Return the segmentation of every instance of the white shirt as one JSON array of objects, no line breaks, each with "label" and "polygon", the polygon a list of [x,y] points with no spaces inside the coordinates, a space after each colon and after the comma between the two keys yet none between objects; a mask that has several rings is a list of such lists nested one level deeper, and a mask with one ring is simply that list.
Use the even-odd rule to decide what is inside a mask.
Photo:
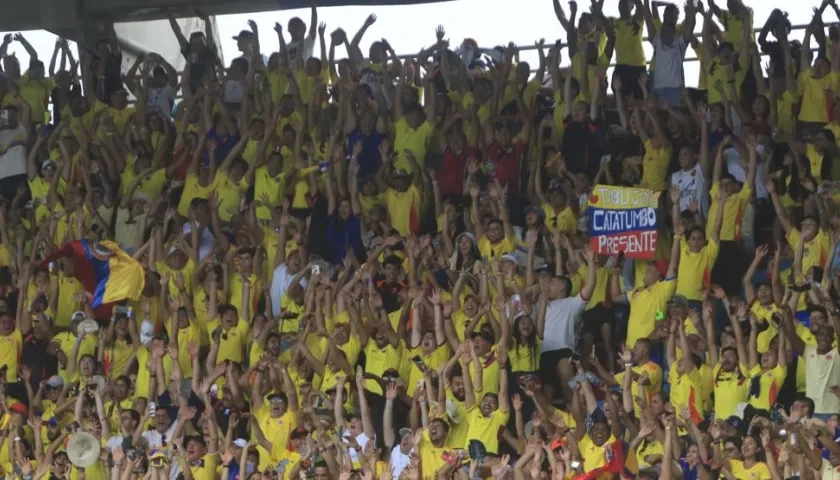
[{"label": "white shirt", "polygon": [[[739,182],[744,183],[746,180],[747,171],[742,164],[740,155],[736,149],[732,148],[728,148],[723,153],[728,172]],[[756,198],[769,198],[769,194],[766,189],[762,181],[755,181],[754,188]],[[765,164],[759,160],[756,167],[756,178],[760,179],[764,177]]]},{"label": "white shirt", "polygon": [[108,451],[112,451],[118,447],[122,447],[123,443],[124,437],[120,435],[115,435],[110,437],[104,446]]},{"label": "white shirt", "polygon": [[[289,272],[285,261],[274,269],[270,291],[272,306],[272,313],[275,317],[281,315],[281,301],[293,279],[294,275]],[[304,289],[307,284],[306,279],[301,279],[300,284]]]},{"label": "white shirt", "polygon": [[681,192],[680,207],[681,212],[687,210],[692,199],[696,201],[701,213],[705,218],[708,214],[709,206],[708,187],[699,163],[687,171],[680,170],[673,173],[671,179],[671,185],[679,188]]},{"label": "white shirt", "polygon": [[[0,158],[0,179],[6,178],[22,174],[26,174],[27,152],[26,146],[27,138],[27,130],[20,123],[16,128],[0,130]],[[15,192],[7,192],[12,194]]]},{"label": "white shirt", "polygon": [[[298,54],[302,54],[303,61],[313,56],[315,41],[316,40],[307,35],[303,38],[302,45],[300,41],[294,41],[287,43],[286,47],[290,62],[294,61],[298,58]],[[314,28],[314,26],[310,26],[310,28]]]},{"label": "white shirt", "polygon": [[[367,444],[370,439],[363,431],[362,433],[355,437],[356,442],[359,446],[362,452]],[[349,448],[348,452],[351,458],[351,461],[354,463],[359,461],[359,457],[358,452],[353,448]],[[347,429],[342,438],[345,443],[349,444],[348,438],[353,437]]]},{"label": "white shirt", "polygon": [[392,448],[389,462],[393,472],[393,479],[398,480],[403,470],[411,464],[411,456],[403,453],[402,452],[399,444]]},{"label": "white shirt", "polygon": [[149,448],[157,448],[163,446],[163,435],[165,435],[165,439],[167,443],[171,442],[173,433],[174,433],[177,422],[173,421],[166,431],[162,434],[155,429],[150,430],[143,432],[142,437],[147,440]]},{"label": "white shirt", "polygon": [[669,88],[681,88],[685,86],[683,64],[687,47],[684,37],[676,33],[671,45],[666,45],[661,41],[661,36],[658,32],[653,42],[654,52],[654,59],[656,66],[654,73],[654,89]]},{"label": "white shirt", "polygon": [[559,300],[554,300],[548,303],[545,316],[544,337],[542,345],[542,352],[554,351],[562,349],[574,349],[576,345],[576,329],[580,322],[582,313],[588,301],[579,295]]},{"label": "white shirt", "polygon": [[806,372],[806,396],[814,400],[814,413],[823,414],[835,414],[840,412],[840,398],[829,389],[840,384],[840,353],[837,348],[833,348],[823,355],[819,354],[816,347],[809,345],[805,349],[804,356]]},{"label": "white shirt", "polygon": [[227,80],[225,84],[224,93],[224,98],[226,103],[240,104],[244,101],[245,95],[245,81]]},{"label": "white shirt", "polygon": [[168,84],[162,88],[150,88],[148,93],[147,106],[151,109],[159,110],[167,119],[171,116],[174,100],[177,94],[177,89]]},{"label": "white shirt", "polygon": [[[212,252],[215,246],[215,238],[210,230],[209,226],[204,228],[199,235],[199,261],[203,260],[208,255]],[[183,233],[188,235],[191,231],[191,222],[186,222],[183,227]]]}]

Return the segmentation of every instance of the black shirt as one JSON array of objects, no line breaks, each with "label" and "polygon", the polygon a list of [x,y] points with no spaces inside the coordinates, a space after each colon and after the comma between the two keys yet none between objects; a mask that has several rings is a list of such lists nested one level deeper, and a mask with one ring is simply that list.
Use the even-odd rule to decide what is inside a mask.
[{"label": "black shirt", "polygon": [[200,87],[202,79],[205,75],[209,75],[212,81],[216,78],[214,67],[217,61],[217,57],[213,50],[209,47],[205,46],[197,53],[192,52],[189,44],[182,46],[181,53],[190,64],[190,73],[189,84],[192,91],[196,91]]},{"label": "black shirt", "polygon": [[20,364],[29,366],[31,370],[31,377],[30,384],[36,387],[43,380],[47,380],[51,375],[56,375],[58,370],[57,357],[46,352],[52,338],[48,337],[38,340],[31,331],[31,330],[23,335],[23,343],[20,360]]},{"label": "black shirt", "polygon": [[398,294],[405,288],[407,287],[405,283],[401,281],[390,283],[386,281],[384,275],[377,275],[374,279],[376,288],[382,299],[385,310],[389,314],[400,309],[402,305]]}]

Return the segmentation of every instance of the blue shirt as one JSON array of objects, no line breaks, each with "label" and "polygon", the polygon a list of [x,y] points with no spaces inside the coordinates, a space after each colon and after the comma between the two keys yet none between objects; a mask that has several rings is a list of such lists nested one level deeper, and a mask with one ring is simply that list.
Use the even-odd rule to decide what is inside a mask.
[{"label": "blue shirt", "polygon": [[363,178],[374,175],[382,163],[378,149],[381,142],[385,139],[384,135],[374,130],[368,135],[364,135],[358,127],[349,134],[347,150],[352,153],[353,147],[357,141],[361,141],[363,146],[362,150],[358,157],[359,169],[359,178]]},{"label": "blue shirt", "polygon": [[[220,165],[240,140],[239,135],[230,135],[220,136],[214,127],[210,129],[207,135],[207,138],[214,140],[216,144],[216,153],[215,151],[217,166]],[[205,166],[209,166],[209,155],[205,152],[203,162]]]}]

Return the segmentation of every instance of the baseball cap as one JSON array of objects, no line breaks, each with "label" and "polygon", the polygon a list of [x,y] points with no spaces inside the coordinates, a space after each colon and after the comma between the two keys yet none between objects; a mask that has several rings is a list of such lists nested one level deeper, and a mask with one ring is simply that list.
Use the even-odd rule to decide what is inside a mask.
[{"label": "baseball cap", "polygon": [[746,424],[743,419],[737,416],[732,415],[727,418],[725,422],[728,426],[732,428],[741,433],[746,433]]},{"label": "baseball cap", "polygon": [[504,260],[509,261],[515,264],[516,266],[518,263],[516,257],[511,254],[508,253],[501,256],[501,259]]},{"label": "baseball cap", "polygon": [[530,206],[525,209],[525,214],[533,213],[537,215],[540,219],[544,219],[545,217],[545,213],[542,208],[541,208],[537,206]]},{"label": "baseball cap", "polygon": [[23,403],[19,402],[14,402],[10,407],[10,411],[14,413],[18,413],[24,416],[28,416],[28,408]]},{"label": "baseball cap", "polygon": [[233,443],[236,447],[241,448],[245,448],[245,447],[248,443],[245,439],[241,438],[237,438],[237,439],[233,441]]},{"label": "baseball cap", "polygon": [[64,385],[64,381],[61,377],[57,375],[54,375],[50,377],[49,378],[46,382],[47,385],[52,388],[59,388],[63,386]]},{"label": "baseball cap", "polygon": [[400,168],[398,168],[393,170],[393,175],[396,176],[410,176],[410,174],[407,170]]},{"label": "baseball cap", "polygon": [[242,30],[238,35],[231,37],[235,40],[239,40],[242,39],[249,40],[253,38],[254,36],[253,32],[249,30]]},{"label": "baseball cap", "polygon": [[54,160],[50,159],[47,159],[42,162],[41,166],[42,170],[47,169],[55,169],[57,164]]}]

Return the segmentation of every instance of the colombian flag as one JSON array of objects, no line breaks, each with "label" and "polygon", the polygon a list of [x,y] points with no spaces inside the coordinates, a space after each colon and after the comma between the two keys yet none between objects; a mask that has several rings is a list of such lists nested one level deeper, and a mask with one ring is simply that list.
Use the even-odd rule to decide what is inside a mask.
[{"label": "colombian flag", "polygon": [[78,240],[67,243],[64,247],[48,256],[42,263],[43,268],[51,262],[63,257],[73,257],[75,261],[75,275],[91,296],[91,305],[95,310],[105,305],[127,299],[138,301],[145,286],[145,276],[143,266],[112,241],[93,242],[86,240]]}]

